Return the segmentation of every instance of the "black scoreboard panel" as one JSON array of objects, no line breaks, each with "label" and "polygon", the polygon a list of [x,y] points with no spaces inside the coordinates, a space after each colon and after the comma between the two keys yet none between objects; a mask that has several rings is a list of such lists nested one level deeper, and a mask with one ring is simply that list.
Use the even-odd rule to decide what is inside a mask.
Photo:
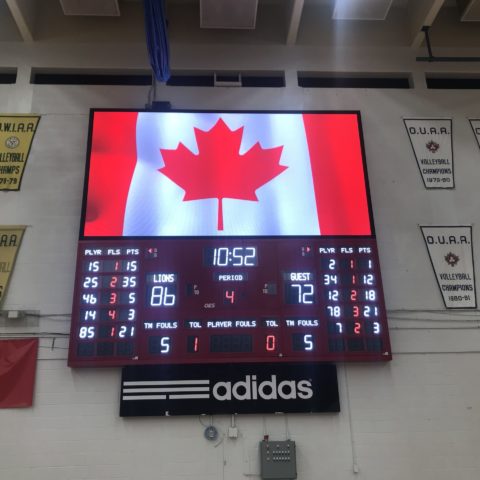
[{"label": "black scoreboard panel", "polygon": [[391,358],[387,323],[375,240],[370,238],[342,239],[275,239],[254,238],[250,239],[164,239],[117,241],[81,241],[78,256],[70,356],[70,366],[180,363],[302,361],[387,360]]},{"label": "black scoreboard panel", "polygon": [[371,208],[358,112],[215,112],[181,111],[163,112],[92,110],[91,115],[80,237],[78,247],[69,354],[70,367],[154,364],[344,361],[385,361],[391,359],[390,343]]}]

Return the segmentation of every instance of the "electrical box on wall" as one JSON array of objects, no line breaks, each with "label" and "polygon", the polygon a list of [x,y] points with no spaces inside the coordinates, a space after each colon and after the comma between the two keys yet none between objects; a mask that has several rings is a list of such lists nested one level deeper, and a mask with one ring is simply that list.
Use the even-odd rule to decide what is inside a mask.
[{"label": "electrical box on wall", "polygon": [[297,479],[296,460],[296,455],[295,442],[289,440],[285,441],[274,441],[264,440],[260,442],[260,453],[261,475],[261,479]]}]

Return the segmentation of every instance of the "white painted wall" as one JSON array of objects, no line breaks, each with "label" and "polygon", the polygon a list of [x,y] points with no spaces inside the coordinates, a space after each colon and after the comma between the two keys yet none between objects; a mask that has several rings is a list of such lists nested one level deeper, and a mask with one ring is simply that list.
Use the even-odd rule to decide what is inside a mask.
[{"label": "white painted wall", "polygon": [[[140,480],[144,479],[213,480],[259,478],[258,444],[266,431],[273,440],[290,437],[297,442],[298,479],[306,480],[398,480],[477,480],[480,476],[480,333],[478,312],[445,312],[418,226],[422,224],[473,224],[475,254],[480,253],[480,203],[477,184],[480,177],[480,152],[466,118],[480,116],[479,91],[432,91],[425,89],[423,73],[447,71],[476,72],[475,63],[456,66],[414,63],[415,53],[406,48],[339,48],[334,52],[326,47],[265,45],[173,44],[172,49],[173,69],[286,69],[287,87],[282,89],[190,88],[161,87],[157,96],[179,108],[236,109],[359,109],[362,115],[370,184],[393,348],[393,362],[380,365],[338,365],[341,414],[306,415],[242,415],[237,418],[240,436],[236,441],[225,437],[231,418],[219,415],[212,420],[224,435],[217,445],[203,439],[203,424],[211,420],[198,417],[119,419],[120,369],[70,369],[66,366],[67,340],[58,333],[68,333],[87,136],[89,107],[142,107],[146,101],[148,87],[90,87],[29,85],[30,67],[148,68],[144,45],[103,43],[2,43],[0,66],[20,67],[17,85],[0,85],[0,113],[37,113],[42,115],[20,192],[0,192],[0,224],[28,224],[4,308],[39,310],[43,316],[38,327],[0,327],[0,335],[25,332],[57,332],[54,350],[50,338],[41,338],[34,408],[0,411],[0,480]],[[453,191],[425,191],[402,121],[403,116],[453,117],[456,187]],[[411,72],[416,86],[414,90],[302,89],[296,86],[296,70]]]}]

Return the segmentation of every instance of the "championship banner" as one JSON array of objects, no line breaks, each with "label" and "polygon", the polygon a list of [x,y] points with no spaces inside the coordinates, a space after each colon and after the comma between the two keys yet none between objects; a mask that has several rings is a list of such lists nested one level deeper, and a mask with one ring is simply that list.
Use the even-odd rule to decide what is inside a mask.
[{"label": "championship banner", "polygon": [[0,226],[0,305],[2,304],[7,288],[11,272],[13,271],[14,266],[18,250],[20,246],[25,228],[25,226]]},{"label": "championship banner", "polygon": [[404,119],[405,125],[416,159],[424,184],[425,188],[429,189],[448,188],[446,189],[454,188],[453,150],[452,143],[452,119]]},{"label": "championship banner", "polygon": [[480,147],[480,119],[469,119],[470,123],[479,147]]},{"label": "championship banner", "polygon": [[452,309],[461,308],[476,308],[476,293],[473,258],[472,235],[472,226],[420,226],[426,244],[429,255],[443,299],[446,308]]},{"label": "championship banner", "polygon": [[0,190],[19,190],[21,182],[33,139],[40,119],[39,115],[31,115],[27,116],[21,115],[0,115]]}]

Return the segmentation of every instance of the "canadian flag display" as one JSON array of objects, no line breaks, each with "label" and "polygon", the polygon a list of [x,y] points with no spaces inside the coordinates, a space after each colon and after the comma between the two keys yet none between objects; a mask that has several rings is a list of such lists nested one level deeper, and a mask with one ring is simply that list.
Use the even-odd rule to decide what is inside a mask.
[{"label": "canadian flag display", "polygon": [[359,117],[357,113],[157,112],[94,111],[93,115],[83,236],[279,236],[372,235],[359,126]]}]

